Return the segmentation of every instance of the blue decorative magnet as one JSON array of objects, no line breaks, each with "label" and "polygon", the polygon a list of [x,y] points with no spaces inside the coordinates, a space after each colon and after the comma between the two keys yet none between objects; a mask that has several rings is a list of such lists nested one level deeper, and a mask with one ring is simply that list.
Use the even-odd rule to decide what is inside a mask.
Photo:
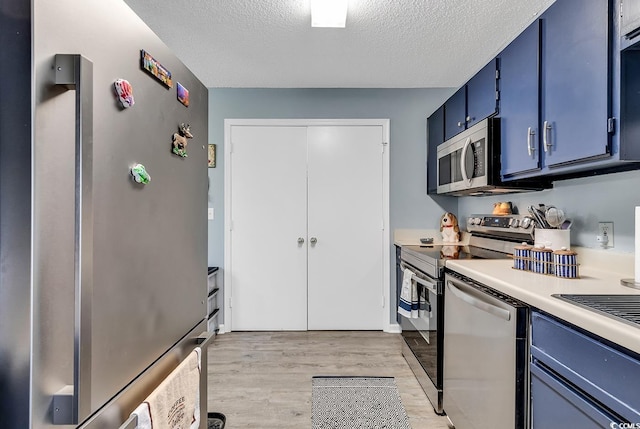
[{"label": "blue decorative magnet", "polygon": [[127,80],[123,79],[119,79],[114,82],[114,86],[120,102],[125,109],[134,105],[133,89],[131,85]]},{"label": "blue decorative magnet", "polygon": [[151,179],[150,175],[147,172],[143,164],[135,164],[131,169],[131,174],[136,183],[140,183],[145,185],[149,183]]},{"label": "blue decorative magnet", "polygon": [[179,132],[173,134],[172,141],[172,152],[177,155],[183,157],[187,157],[186,147],[188,142],[187,139],[194,137],[190,132],[190,125],[188,124],[181,123],[179,127]]}]

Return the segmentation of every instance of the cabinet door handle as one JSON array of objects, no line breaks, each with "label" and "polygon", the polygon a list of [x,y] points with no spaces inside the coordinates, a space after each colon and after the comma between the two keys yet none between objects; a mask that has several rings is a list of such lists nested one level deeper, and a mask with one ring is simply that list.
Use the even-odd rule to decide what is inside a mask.
[{"label": "cabinet door handle", "polygon": [[315,237],[311,237],[310,239],[310,243],[312,244],[316,244],[317,242],[317,238]]},{"label": "cabinet door handle", "polygon": [[463,122],[458,122],[457,125],[458,127],[462,127],[463,126]]},{"label": "cabinet door handle", "polygon": [[297,243],[301,245],[302,244],[303,244],[305,240],[303,239],[305,238],[300,237],[297,239]]},{"label": "cabinet door handle", "polygon": [[535,130],[534,130],[530,127],[528,127],[527,136],[527,145],[528,155],[532,157],[534,150],[535,152],[535,147],[532,145],[533,139],[534,134],[535,136]]},{"label": "cabinet door handle", "polygon": [[548,142],[550,141],[549,135],[552,128],[551,124],[547,121],[544,121],[543,128],[543,143],[544,153],[549,152],[549,151],[552,146],[552,144]]}]

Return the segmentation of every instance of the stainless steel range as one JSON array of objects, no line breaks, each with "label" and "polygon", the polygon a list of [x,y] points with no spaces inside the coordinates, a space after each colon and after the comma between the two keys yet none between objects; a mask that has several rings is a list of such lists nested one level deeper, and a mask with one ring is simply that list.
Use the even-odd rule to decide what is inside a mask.
[{"label": "stainless steel range", "polygon": [[416,286],[418,301],[414,317],[399,316],[399,322],[402,328],[403,344],[403,354],[437,413],[444,414],[443,404],[444,308],[444,268],[448,259],[502,259],[512,257],[514,246],[524,242],[533,243],[533,234],[534,226],[531,217],[520,215],[470,215],[466,222],[467,231],[471,234],[467,245],[459,245],[455,243],[448,245],[402,246],[400,250],[397,277],[397,284],[400,289],[404,277],[409,275]]}]

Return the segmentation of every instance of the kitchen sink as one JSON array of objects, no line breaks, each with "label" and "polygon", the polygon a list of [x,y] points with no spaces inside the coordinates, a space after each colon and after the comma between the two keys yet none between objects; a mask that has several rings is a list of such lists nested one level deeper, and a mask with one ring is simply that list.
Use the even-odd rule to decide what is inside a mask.
[{"label": "kitchen sink", "polygon": [[640,295],[634,295],[630,294],[622,295],[591,295],[569,294],[554,294],[552,296],[587,309],[640,328]]}]

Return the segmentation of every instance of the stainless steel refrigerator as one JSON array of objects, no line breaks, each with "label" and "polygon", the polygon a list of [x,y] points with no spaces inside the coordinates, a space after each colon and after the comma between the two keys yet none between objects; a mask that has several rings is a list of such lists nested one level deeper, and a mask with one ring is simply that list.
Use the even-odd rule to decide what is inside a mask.
[{"label": "stainless steel refrigerator", "polygon": [[[206,208],[207,191],[208,90],[122,0],[0,0],[0,254],[0,426],[5,429],[69,427],[118,428],[139,402],[205,337],[207,252]],[[187,139],[186,158],[173,152],[173,139],[181,123],[189,124],[192,137]],[[131,83],[135,104],[125,109],[119,101],[113,84],[120,78]],[[130,169],[137,164],[144,165],[151,179],[148,184],[135,182]],[[206,413],[206,353],[203,353],[201,403]],[[141,49],[157,60],[146,70],[142,68]],[[188,108],[184,91],[178,101],[178,83],[188,91]],[[158,78],[170,71],[172,86]]]}]

